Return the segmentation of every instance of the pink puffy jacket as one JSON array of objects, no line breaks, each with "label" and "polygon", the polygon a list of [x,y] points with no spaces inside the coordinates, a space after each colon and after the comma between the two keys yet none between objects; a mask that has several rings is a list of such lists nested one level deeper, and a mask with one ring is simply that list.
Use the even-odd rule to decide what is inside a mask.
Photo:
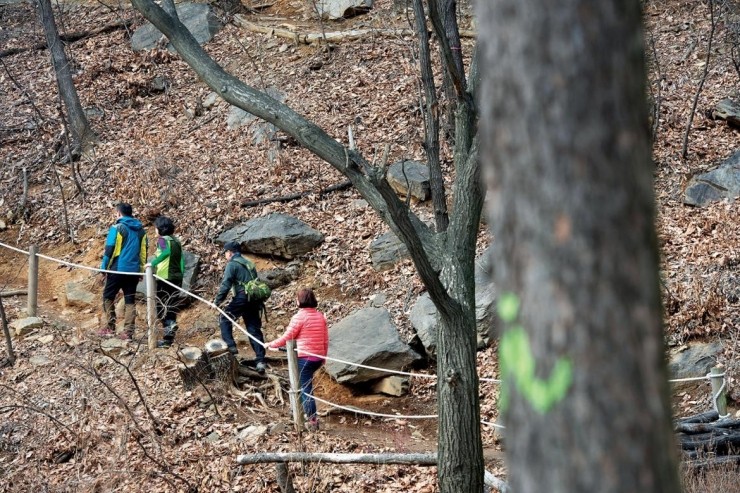
[{"label": "pink puffy jacket", "polygon": [[288,327],[285,332],[281,337],[270,343],[270,347],[276,348],[284,346],[288,340],[296,339],[297,353],[298,357],[317,359],[315,355],[326,356],[328,351],[328,333],[327,322],[325,316],[315,308],[300,308],[298,312],[293,316]]}]

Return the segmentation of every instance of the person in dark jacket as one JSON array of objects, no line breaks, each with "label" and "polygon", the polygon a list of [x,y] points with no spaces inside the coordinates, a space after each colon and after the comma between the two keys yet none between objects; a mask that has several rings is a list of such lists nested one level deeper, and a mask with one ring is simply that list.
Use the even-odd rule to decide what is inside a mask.
[{"label": "person in dark jacket", "polygon": [[174,223],[169,217],[159,216],[154,222],[155,230],[158,236],[156,244],[155,256],[150,263],[156,276],[167,281],[171,284],[156,279],[157,318],[162,322],[164,334],[163,340],[158,342],[158,348],[169,348],[174,341],[177,330],[176,318],[181,298],[181,294],[172,284],[181,288],[185,269],[185,262],[181,242],[173,236],[175,229]]},{"label": "person in dark jacket", "polygon": [[115,333],[116,319],[114,300],[119,291],[123,291],[125,307],[124,312],[124,330],[120,337],[122,340],[132,339],[135,328],[135,298],[136,288],[140,277],[129,273],[142,273],[142,266],[146,263],[147,249],[147,234],[140,221],[132,216],[132,205],[125,203],[118,203],[115,208],[117,220],[110,228],[106,239],[104,253],[100,269],[123,273],[101,273],[104,279],[103,300],[103,308],[106,325],[98,334],[105,337],[111,336]]},{"label": "person in dark jacket", "polygon": [[[223,309],[231,318],[235,320],[242,316],[247,331],[251,336],[250,343],[256,357],[256,370],[261,373],[265,371],[265,354],[264,339],[261,327],[261,319],[262,303],[249,300],[244,289],[244,284],[256,278],[257,274],[255,264],[241,255],[239,243],[231,241],[224,244],[224,252],[228,260],[225,270],[224,275],[214,302],[218,306],[224,303],[230,291],[232,292],[232,299]],[[222,314],[219,321],[221,336],[232,354],[238,354],[238,349],[233,336],[233,323]]]}]

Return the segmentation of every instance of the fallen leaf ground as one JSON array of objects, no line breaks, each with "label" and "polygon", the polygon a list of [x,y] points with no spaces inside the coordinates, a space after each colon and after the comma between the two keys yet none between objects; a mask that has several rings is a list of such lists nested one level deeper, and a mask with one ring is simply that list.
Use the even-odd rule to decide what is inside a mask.
[{"label": "fallen leaf ground", "polygon": [[[278,336],[292,313],[292,295],[298,285],[313,285],[331,322],[366,304],[373,293],[385,292],[388,307],[405,338],[411,337],[406,314],[422,286],[408,261],[380,274],[371,268],[367,245],[386,228],[352,190],[252,208],[241,208],[242,201],[319,190],[344,178],[281,135],[276,159],[267,159],[268,144],[252,145],[249,126],[227,131],[224,101],[198,115],[195,107],[211,92],[176,55],[163,50],[134,54],[128,48],[127,31],[116,31],[69,45],[82,104],[97,107],[101,116],[90,120],[100,139],[94,153],[84,157],[75,170],[65,164],[49,165],[60,135],[54,74],[44,49],[6,56],[0,75],[0,191],[0,210],[7,216],[22,199],[24,167],[29,174],[27,212],[0,235],[0,241],[20,246],[40,245],[42,253],[76,263],[97,267],[114,202],[128,200],[145,221],[162,212],[175,218],[186,248],[201,256],[203,276],[195,291],[211,299],[223,265],[213,237],[231,224],[273,212],[288,212],[327,234],[325,244],[305,257],[301,279],[273,295],[266,337]],[[434,422],[369,418],[349,413],[329,414],[320,433],[299,435],[290,429],[289,410],[269,387],[260,390],[267,404],[216,388],[184,392],[180,386],[174,350],[151,353],[135,345],[115,361],[100,354],[96,311],[62,306],[64,284],[70,281],[93,283],[90,273],[41,261],[41,313],[50,329],[16,342],[17,364],[0,372],[0,475],[6,491],[141,491],[189,491],[278,491],[273,466],[235,466],[235,455],[265,451],[376,452],[434,450],[437,431]],[[699,98],[686,160],[680,158],[682,133],[702,74],[710,26],[707,4],[670,0],[645,3],[652,93],[661,103],[654,153],[659,237],[662,259],[667,343],[721,339],[725,344],[724,363],[736,379],[738,307],[734,292],[738,259],[737,202],[720,203],[702,210],[681,203],[682,186],[692,174],[704,171],[737,148],[738,131],[705,115],[721,98],[738,95],[738,78],[727,49],[728,22],[718,24],[708,77]],[[350,124],[359,150],[371,157],[390,143],[390,159],[423,158],[414,44],[410,36],[377,36],[337,44],[332,50],[302,45],[227,25],[205,49],[228,70],[258,88],[277,87],[286,95],[286,102],[345,143]],[[298,491],[436,492],[433,469],[404,466],[343,466],[324,464],[291,468]],[[434,383],[413,380],[409,398],[355,395],[321,374],[316,394],[336,403],[387,413],[430,414],[435,412]],[[44,38],[29,4],[0,7],[0,49],[30,46]],[[131,16],[140,25],[138,12],[100,3],[63,3],[62,32],[82,30]],[[281,0],[248,19],[272,26],[317,32],[322,28],[305,15],[306,3]],[[216,315],[198,304],[181,315],[180,342],[200,345],[217,331]],[[405,15],[394,13],[384,0],[368,15],[324,25],[325,29],[408,27]],[[0,279],[7,287],[24,287],[27,260],[0,248]],[[698,384],[676,395],[674,410],[680,416],[709,409],[709,392]],[[504,476],[499,446],[491,428],[483,426],[488,470]],[[492,423],[497,418],[495,384],[481,384],[481,418]],[[254,442],[237,440],[237,433],[249,425],[281,426]],[[496,378],[495,347],[479,353],[480,376]],[[21,316],[26,299],[3,299],[10,320]],[[149,82],[157,76],[169,82],[166,93],[151,92]],[[66,220],[54,170],[60,174],[66,205]],[[279,265],[281,261],[256,258],[261,269]],[[413,205],[424,219],[432,216],[427,204]],[[444,167],[451,171],[450,149],[444,146]],[[282,362],[274,360],[271,370],[282,375]],[[74,172],[79,174],[83,192],[74,185]],[[491,241],[482,232],[479,251]],[[36,336],[54,334],[52,343]]]}]

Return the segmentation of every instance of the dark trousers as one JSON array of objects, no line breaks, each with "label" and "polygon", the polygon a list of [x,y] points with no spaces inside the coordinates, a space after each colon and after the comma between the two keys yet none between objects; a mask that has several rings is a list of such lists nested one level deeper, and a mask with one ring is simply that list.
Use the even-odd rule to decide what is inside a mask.
[{"label": "dark trousers", "polygon": [[313,394],[313,384],[312,382],[314,373],[323,365],[324,361],[313,361],[306,358],[298,358],[299,377],[301,389],[301,399],[304,412],[307,418],[310,419],[316,415],[316,403],[312,396]]},{"label": "dark trousers", "polygon": [[161,281],[157,280],[156,289],[157,313],[157,318],[166,326],[172,325],[176,320],[177,312],[179,308],[181,298],[180,296],[180,292],[174,287]]},{"label": "dark trousers", "polygon": [[[262,324],[260,315],[261,305],[248,301],[246,295],[240,294],[233,298],[224,310],[232,319],[237,320],[241,317],[243,319],[247,332],[259,342],[264,344],[264,338],[261,329]],[[221,314],[219,321],[221,337],[229,348],[236,348],[236,343],[233,337],[233,323]],[[264,362],[265,358],[265,349],[263,345],[257,343],[254,339],[250,338],[250,344],[256,356],[256,362]]]},{"label": "dark trousers", "polygon": [[125,305],[133,305],[135,301],[136,288],[140,277],[136,275],[128,275],[107,273],[103,293],[103,299],[113,301],[120,290],[123,291]]}]

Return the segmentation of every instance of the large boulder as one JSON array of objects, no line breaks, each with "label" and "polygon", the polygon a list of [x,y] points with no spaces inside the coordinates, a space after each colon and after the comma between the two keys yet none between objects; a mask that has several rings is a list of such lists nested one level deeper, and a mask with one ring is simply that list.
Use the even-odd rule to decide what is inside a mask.
[{"label": "large boulder", "polygon": [[[478,349],[482,349],[491,344],[495,337],[494,323],[496,296],[495,288],[490,276],[490,250],[486,250],[475,262],[475,301],[477,341]],[[409,318],[412,325],[429,358],[434,360],[436,356],[437,333],[439,322],[438,312],[428,293],[423,293],[417,299],[410,313]]]},{"label": "large boulder", "polygon": [[734,199],[740,196],[740,151],[737,151],[720,164],[718,168],[703,174],[693,176],[687,185],[684,192],[684,203],[689,205],[700,206],[704,206],[723,199]]},{"label": "large boulder", "polygon": [[713,366],[717,365],[717,358],[721,353],[723,349],[721,342],[717,341],[709,343],[694,342],[672,349],[669,354],[669,362],[668,366],[671,379],[677,379],[703,377],[707,375]]},{"label": "large boulder", "polygon": [[[399,333],[392,321],[389,312],[383,308],[368,307],[356,311],[329,329],[329,357],[364,365],[393,370],[403,370],[419,359],[419,355],[406,344],[401,341]],[[327,360],[326,371],[339,383],[357,384],[374,380],[387,376],[388,372]]]},{"label": "large boulder", "polygon": [[36,329],[43,327],[44,323],[40,317],[26,317],[28,318],[18,319],[10,324],[10,328],[15,331],[16,336],[20,337],[25,336],[32,332]]},{"label": "large boulder", "polygon": [[223,233],[216,238],[216,242],[223,244],[230,241],[235,241],[240,243],[244,251],[259,255],[284,258],[289,260],[309,252],[324,241],[324,235],[299,219],[289,215],[276,213],[261,217],[253,219],[239,225]]},{"label": "large boulder", "polygon": [[65,284],[65,293],[64,302],[65,306],[87,308],[94,305],[100,305],[101,301],[101,297],[99,293],[93,293],[87,286],[88,282],[72,281]]},{"label": "large boulder", "polygon": [[392,268],[396,263],[405,258],[409,257],[409,253],[407,248],[393,232],[389,231],[381,235],[371,242],[369,249],[373,268],[377,271],[383,271]]},{"label": "large boulder", "polygon": [[[208,4],[194,3],[184,3],[176,6],[176,9],[179,19],[191,33],[198,43],[204,44],[211,40],[216,33],[221,29],[222,25],[210,6]],[[147,23],[135,31],[131,38],[131,46],[133,51],[143,51],[153,49],[164,35],[151,23]],[[168,42],[167,48],[171,50],[173,49]]]},{"label": "large boulder", "polygon": [[373,6],[373,0],[318,0],[316,7],[321,18],[334,20],[344,18],[351,17],[368,11]]},{"label": "large boulder", "polygon": [[393,164],[389,167],[387,175],[387,180],[390,186],[398,193],[403,196],[409,194],[418,201],[426,201],[431,197],[430,175],[428,166],[420,162],[409,160],[405,160]]}]

